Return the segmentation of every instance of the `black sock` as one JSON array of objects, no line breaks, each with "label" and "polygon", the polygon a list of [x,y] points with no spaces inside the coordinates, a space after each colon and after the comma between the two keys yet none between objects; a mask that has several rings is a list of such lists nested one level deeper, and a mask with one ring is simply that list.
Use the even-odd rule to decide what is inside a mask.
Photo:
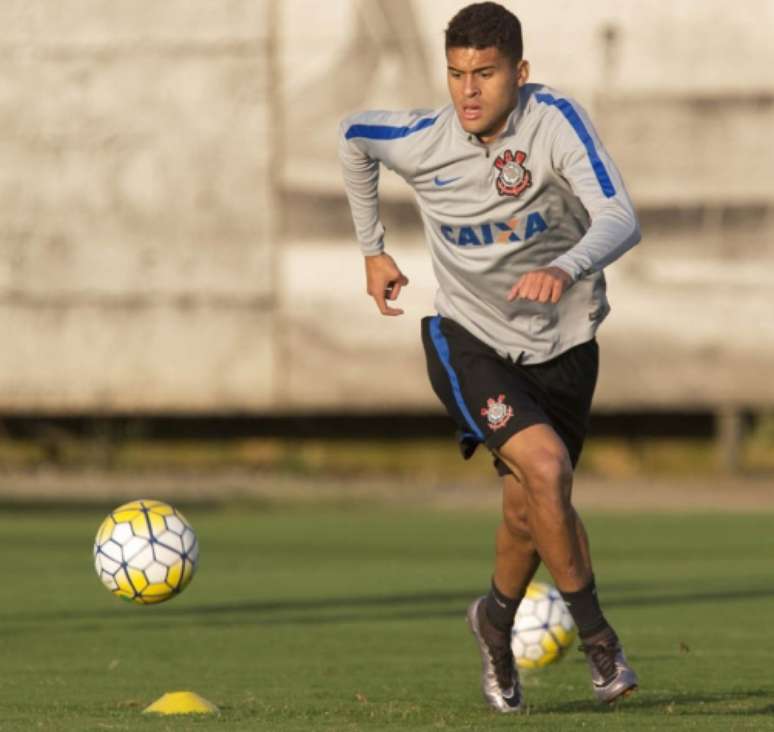
[{"label": "black sock", "polygon": [[520,602],[521,598],[512,598],[505,595],[498,589],[492,578],[491,588],[485,599],[485,609],[487,617],[490,622],[494,627],[502,632],[510,632],[518,606]]},{"label": "black sock", "polygon": [[577,626],[581,639],[587,639],[610,627],[601,610],[598,599],[594,577],[593,576],[587,586],[576,592],[560,592]]}]

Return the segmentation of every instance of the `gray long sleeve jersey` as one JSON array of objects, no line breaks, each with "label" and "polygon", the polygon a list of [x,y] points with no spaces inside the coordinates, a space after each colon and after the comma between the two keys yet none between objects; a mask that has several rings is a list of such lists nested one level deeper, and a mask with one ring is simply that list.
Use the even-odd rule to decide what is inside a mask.
[{"label": "gray long sleeve jersey", "polygon": [[[546,361],[591,338],[609,311],[602,270],[640,240],[637,218],[618,170],[600,142],[585,112],[576,102],[543,85],[529,84],[521,89],[519,101],[498,138],[486,146],[464,131],[453,107],[396,112],[366,111],[346,119],[341,126],[339,154],[358,240],[366,257],[384,251],[384,228],[379,219],[378,184],[380,162],[401,175],[414,189],[439,286],[434,304],[441,315],[453,319],[500,354],[527,365]],[[520,300],[508,302],[505,296],[523,273],[547,266],[559,267],[571,276],[573,283],[556,305]]]}]

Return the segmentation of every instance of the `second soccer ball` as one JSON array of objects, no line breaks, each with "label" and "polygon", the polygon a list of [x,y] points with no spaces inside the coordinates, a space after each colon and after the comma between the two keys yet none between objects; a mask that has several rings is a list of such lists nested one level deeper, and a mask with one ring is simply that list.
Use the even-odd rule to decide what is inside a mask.
[{"label": "second soccer ball", "polygon": [[523,669],[532,669],[544,667],[560,659],[576,638],[577,632],[572,618],[558,590],[552,586],[541,582],[532,582],[519,606],[513,625],[511,646],[517,666]]}]

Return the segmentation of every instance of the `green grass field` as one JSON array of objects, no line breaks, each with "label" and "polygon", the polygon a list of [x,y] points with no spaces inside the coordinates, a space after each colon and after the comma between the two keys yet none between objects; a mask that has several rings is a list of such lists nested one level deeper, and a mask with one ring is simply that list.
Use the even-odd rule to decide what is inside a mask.
[{"label": "green grass field", "polygon": [[[588,520],[602,599],[641,677],[642,691],[616,708],[600,708],[593,702],[585,664],[576,650],[557,665],[523,679],[530,713],[517,718],[496,716],[483,705],[478,687],[479,659],[463,619],[466,605],[488,582],[494,515],[374,507],[237,508],[213,510],[194,506],[185,511],[199,533],[202,551],[199,573],[186,593],[162,607],[138,607],[115,600],[99,583],[91,565],[91,540],[104,512],[103,508],[56,511],[5,510],[0,518],[2,564],[0,730],[411,730],[521,728],[533,730],[774,729],[774,633],[774,517],[727,515],[590,516]],[[194,690],[221,707],[219,717],[150,717],[140,711],[165,691]]]}]

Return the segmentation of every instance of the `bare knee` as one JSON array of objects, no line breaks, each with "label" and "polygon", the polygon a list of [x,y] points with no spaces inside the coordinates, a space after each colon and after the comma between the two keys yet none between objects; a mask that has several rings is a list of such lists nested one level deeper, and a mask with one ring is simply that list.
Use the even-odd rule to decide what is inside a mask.
[{"label": "bare knee", "polygon": [[499,451],[499,455],[513,471],[516,481],[523,489],[522,493],[526,501],[528,514],[536,509],[541,513],[566,513],[571,510],[572,466],[565,445],[553,429],[546,425],[540,424],[526,429],[510,438]]},{"label": "bare knee", "polygon": [[538,449],[525,460],[521,465],[524,475],[527,495],[531,503],[549,506],[554,509],[564,511],[571,509],[570,500],[572,484],[572,467],[566,452],[547,449]]},{"label": "bare knee", "polygon": [[531,483],[542,486],[563,488],[572,482],[572,469],[566,453],[548,449],[535,451],[528,461],[524,469],[527,478],[528,490]]}]

